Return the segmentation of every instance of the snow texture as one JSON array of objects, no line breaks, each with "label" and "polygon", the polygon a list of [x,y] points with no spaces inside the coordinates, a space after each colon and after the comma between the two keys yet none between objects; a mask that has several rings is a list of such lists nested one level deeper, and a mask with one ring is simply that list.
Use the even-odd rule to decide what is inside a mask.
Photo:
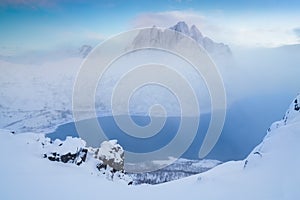
[{"label": "snow texture", "polygon": [[[110,182],[94,170],[93,165],[86,164],[79,167],[71,164],[60,164],[43,159],[40,153],[44,151],[41,141],[45,141],[44,136],[33,134],[23,134],[15,135],[5,130],[1,131],[0,138],[0,144],[1,148],[0,155],[2,161],[0,166],[1,188],[0,199],[93,199],[99,197],[99,191],[103,191],[101,194],[102,198],[127,199],[159,199],[163,198],[174,199],[190,198],[191,199],[242,199],[246,200],[261,199],[269,200],[284,199],[300,199],[300,193],[299,188],[300,176],[298,172],[300,163],[299,153],[300,149],[299,143],[300,139],[300,113],[298,109],[299,95],[292,103],[286,114],[287,120],[275,128],[271,128],[262,143],[257,146],[245,160],[237,161],[232,161],[221,164],[210,170],[201,174],[155,186],[148,185],[128,186],[123,180]],[[84,144],[76,141],[74,148]],[[87,163],[96,161],[89,159]]]}]

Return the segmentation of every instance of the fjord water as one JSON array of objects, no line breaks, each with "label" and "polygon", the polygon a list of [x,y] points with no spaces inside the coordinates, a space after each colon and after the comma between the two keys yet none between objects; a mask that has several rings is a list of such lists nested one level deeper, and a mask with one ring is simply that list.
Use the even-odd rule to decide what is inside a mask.
[{"label": "fjord water", "polygon": [[[97,118],[102,129],[108,138],[109,139],[117,139],[124,149],[132,152],[143,153],[147,152],[154,151],[168,144],[175,136],[180,125],[181,118],[172,116],[173,117],[166,117],[164,126],[162,128],[158,133],[153,136],[146,138],[142,138],[134,137],[125,133],[117,124],[113,116],[105,116]],[[68,136],[79,137],[74,122],[62,125],[57,128],[55,132],[48,134],[51,139],[59,139],[64,140]],[[207,130],[210,118],[210,114],[205,114],[200,117],[198,132],[195,140],[197,141],[196,144],[198,144],[202,141]],[[135,123],[140,126],[147,126],[151,122],[151,118],[148,116],[130,116]],[[187,153],[187,156],[191,158],[196,158],[196,152],[191,153]],[[152,117],[152,118],[158,118],[155,120],[164,120],[164,117]],[[190,122],[194,121],[193,117],[186,117]],[[90,133],[95,130],[90,130],[86,129],[86,134]],[[186,130],[186,134],[189,134],[190,130]],[[118,116],[120,118],[127,116]]]},{"label": "fjord water", "polygon": [[[236,103],[228,109],[224,127],[221,135],[216,145],[206,158],[224,161],[241,159],[245,158],[256,145],[261,142],[272,122],[280,119],[286,109],[286,105],[289,103],[293,96],[292,94],[286,95],[268,96],[264,95],[242,100]],[[124,133],[117,125],[113,116],[107,116],[103,117],[99,117],[98,120],[103,130],[109,139],[117,139],[125,150],[136,152],[147,152],[156,150],[164,146],[174,138],[180,123],[180,117],[167,117],[165,124],[158,134],[147,139],[135,138]],[[199,126],[196,137],[191,145],[188,149],[182,156],[183,158],[194,159],[198,159],[198,153],[209,124],[210,118],[210,114],[202,114],[200,117]],[[74,122],[60,125],[54,132],[46,135],[52,139],[59,139],[63,140],[68,136],[78,137]],[[150,123],[150,118],[147,116],[131,116],[134,122],[141,126],[145,126]],[[90,130],[86,129],[86,133],[87,135],[95,130]],[[190,134],[188,129],[185,134]]]}]

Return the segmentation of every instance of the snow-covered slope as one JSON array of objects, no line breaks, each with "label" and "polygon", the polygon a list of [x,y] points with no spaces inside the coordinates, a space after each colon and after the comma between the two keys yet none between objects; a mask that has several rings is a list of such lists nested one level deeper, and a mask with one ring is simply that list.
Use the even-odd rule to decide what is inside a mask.
[{"label": "snow-covered slope", "polygon": [[299,184],[300,182],[300,174],[298,173],[300,162],[299,154],[300,150],[300,136],[299,132],[300,128],[300,112],[298,108],[298,103],[300,95],[293,102],[290,107],[285,118],[281,121],[281,125],[275,128],[271,128],[264,140],[253,151],[245,160],[228,162],[220,165],[207,172],[201,174],[171,182],[154,186],[149,185],[129,186],[119,181],[113,182],[92,173],[89,168],[89,165],[82,165],[85,167],[79,167],[75,165],[52,162],[42,158],[39,152],[41,147],[31,144],[36,142],[36,135],[28,134],[14,135],[1,130],[0,139],[1,152],[0,150],[1,163],[0,167],[1,187],[0,199],[93,199],[101,196],[101,198],[126,199],[159,199],[167,197],[170,199],[180,199],[184,198],[197,199],[262,199],[267,200],[284,199],[288,200],[300,198]]},{"label": "snow-covered slope", "polygon": [[[280,121],[276,122],[272,125],[263,141],[253,150],[245,160],[228,162],[217,167],[202,175],[198,176],[198,182],[200,187],[204,190],[204,194],[215,199],[294,199],[300,199],[300,191],[297,189],[300,182],[300,175],[298,172],[298,167],[300,164],[300,159],[298,155],[300,151],[299,140],[300,142],[300,136],[299,132],[300,128],[300,112],[297,106],[297,102],[299,102],[300,94],[293,101],[288,110],[284,118]],[[210,193],[205,190],[210,190],[215,187],[216,189],[217,193]],[[188,180],[193,182],[192,178]],[[278,126],[275,124],[281,124]]]}]

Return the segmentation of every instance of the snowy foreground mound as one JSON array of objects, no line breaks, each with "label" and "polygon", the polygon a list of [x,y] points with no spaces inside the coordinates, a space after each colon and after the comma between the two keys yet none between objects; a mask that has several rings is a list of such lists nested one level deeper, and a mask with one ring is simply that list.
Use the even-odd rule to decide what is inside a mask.
[{"label": "snowy foreground mound", "polygon": [[[32,144],[44,139],[41,135],[28,134],[14,135],[5,131],[1,131],[0,138],[1,152],[0,150],[1,162],[0,168],[1,186],[0,199],[93,199],[98,198],[127,199],[160,199],[164,198],[173,199],[189,198],[194,199],[294,199],[300,199],[300,192],[299,188],[300,176],[298,172],[300,164],[299,154],[300,150],[300,111],[299,107],[300,95],[293,102],[282,120],[273,124],[263,142],[257,146],[245,160],[228,162],[220,165],[211,170],[204,173],[175,181],[153,186],[149,185],[128,186],[125,180],[109,181],[92,167],[95,165],[88,164],[98,159],[85,161],[80,168],[73,163],[51,162],[41,157],[41,151],[50,151],[54,144],[46,144],[38,146]],[[75,151],[83,144],[78,140],[77,146]],[[110,145],[104,145],[103,149],[97,152],[105,152],[105,148]],[[65,154],[63,144],[60,153]]]}]

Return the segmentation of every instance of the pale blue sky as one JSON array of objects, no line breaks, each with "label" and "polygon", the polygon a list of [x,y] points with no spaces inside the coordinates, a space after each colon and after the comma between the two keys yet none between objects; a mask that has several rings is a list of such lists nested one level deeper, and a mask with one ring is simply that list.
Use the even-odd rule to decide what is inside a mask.
[{"label": "pale blue sky", "polygon": [[261,0],[244,1],[236,0],[213,1],[201,0],[154,0],[150,1],[132,0],[105,0],[99,1],[93,0],[89,1],[81,0],[2,0],[0,3],[0,49],[3,54],[16,51],[33,50],[52,48],[62,45],[71,44],[75,45],[85,43],[100,41],[112,35],[135,27],[150,26],[154,25],[163,26],[170,26],[178,21],[186,21],[190,24],[196,24],[204,34],[218,41],[235,45],[250,46],[277,46],[285,44],[291,44],[299,42],[300,13],[300,1],[294,0],[281,1]]}]

